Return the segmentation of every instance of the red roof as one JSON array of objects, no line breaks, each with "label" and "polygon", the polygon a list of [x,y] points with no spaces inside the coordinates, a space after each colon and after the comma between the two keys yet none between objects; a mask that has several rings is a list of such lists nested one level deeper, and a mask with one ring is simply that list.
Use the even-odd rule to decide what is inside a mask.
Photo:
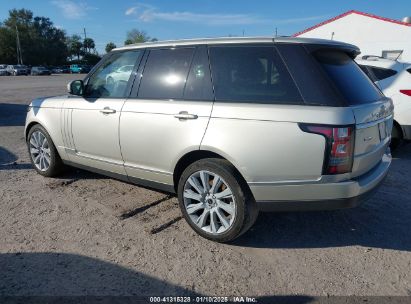
[{"label": "red roof", "polygon": [[411,26],[411,24],[393,19],[383,17],[358,11],[354,10],[350,10],[350,11],[344,13],[333,18],[327,20],[323,22],[311,27],[297,33],[292,36],[295,37],[300,36],[300,35],[322,26],[329,23],[342,18],[351,14],[355,14],[365,16],[371,18],[377,19],[382,21],[389,22],[401,25],[407,26]]}]

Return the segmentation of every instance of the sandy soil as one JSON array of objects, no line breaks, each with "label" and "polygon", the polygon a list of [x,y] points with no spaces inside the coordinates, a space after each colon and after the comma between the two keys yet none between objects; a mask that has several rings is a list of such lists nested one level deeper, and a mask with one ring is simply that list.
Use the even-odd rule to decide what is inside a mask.
[{"label": "sandy soil", "polygon": [[0,295],[182,295],[186,294],[270,296],[283,295],[411,295],[411,145],[402,147],[395,156],[389,176],[374,198],[355,209],[330,212],[261,214],[256,224],[248,233],[232,244],[217,244],[198,237],[181,218],[175,197],[72,168],[59,179],[42,178],[31,168],[23,137],[25,106],[34,97],[64,93],[66,83],[79,75],[57,75],[41,77],[0,77]]}]

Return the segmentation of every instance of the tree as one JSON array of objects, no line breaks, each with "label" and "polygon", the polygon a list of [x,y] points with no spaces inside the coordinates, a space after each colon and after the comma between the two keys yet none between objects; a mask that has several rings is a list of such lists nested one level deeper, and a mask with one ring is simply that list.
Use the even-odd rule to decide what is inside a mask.
[{"label": "tree", "polygon": [[87,53],[83,56],[82,61],[84,63],[90,65],[94,65],[98,63],[101,59],[101,57],[100,56],[96,54]]},{"label": "tree", "polygon": [[9,17],[0,24],[0,62],[14,63],[17,62],[17,51],[16,42],[17,30],[19,34],[21,48],[22,52],[23,62],[27,64],[38,65],[57,65],[66,63],[67,53],[67,48],[65,44],[66,36],[65,32],[55,27],[53,23],[49,18],[43,17],[34,17],[31,11],[23,9],[14,9],[9,11]]},{"label": "tree", "polygon": [[137,43],[142,43],[150,41],[157,41],[157,39],[155,38],[151,38],[145,31],[136,29],[133,29],[127,32],[127,34],[126,39],[124,43],[126,45]]},{"label": "tree", "polygon": [[67,39],[66,44],[67,42],[68,52],[70,57],[75,56],[76,56],[78,60],[80,60],[80,56],[83,55],[83,44],[81,41],[81,37],[78,35],[73,35]]},{"label": "tree", "polygon": [[106,53],[108,53],[113,49],[117,47],[113,42],[109,42],[109,44],[108,42],[105,48]]},{"label": "tree", "polygon": [[85,38],[83,42],[84,52],[86,53],[90,53],[90,49],[91,50],[95,49],[95,43],[93,39],[91,38]]}]

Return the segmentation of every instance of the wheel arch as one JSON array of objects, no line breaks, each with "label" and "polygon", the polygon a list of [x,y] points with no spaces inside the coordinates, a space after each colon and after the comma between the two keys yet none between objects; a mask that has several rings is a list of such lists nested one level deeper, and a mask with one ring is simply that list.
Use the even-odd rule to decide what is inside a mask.
[{"label": "wheel arch", "polygon": [[225,157],[219,153],[214,152],[209,150],[195,150],[187,153],[180,158],[176,164],[173,173],[173,180],[174,188],[177,194],[178,184],[179,180],[184,170],[190,165],[196,161],[207,158],[215,158],[222,159],[226,161],[233,166],[236,171],[238,175],[242,179],[241,182],[248,187],[246,180],[243,175],[240,171],[235,164],[226,157]]},{"label": "wheel arch", "polygon": [[44,129],[45,127],[38,122],[37,121],[33,121],[31,122],[27,125],[27,126],[25,130],[25,139],[27,142],[29,131],[30,133],[31,128],[35,126],[35,125],[39,125],[43,127]]},{"label": "wheel arch", "polygon": [[56,151],[59,157],[61,158],[62,154],[60,150],[59,152],[58,146],[56,144],[55,140],[47,127],[43,124],[38,121],[34,120],[29,123],[25,129],[25,133],[24,133],[26,143],[28,140],[28,136],[31,129],[36,125],[38,125],[45,129],[51,139],[51,140],[53,144],[56,148]]}]

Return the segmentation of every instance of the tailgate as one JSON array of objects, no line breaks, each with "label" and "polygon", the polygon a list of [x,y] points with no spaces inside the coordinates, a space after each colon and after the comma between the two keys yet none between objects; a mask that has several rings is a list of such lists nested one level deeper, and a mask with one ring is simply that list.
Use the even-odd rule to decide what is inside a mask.
[{"label": "tailgate", "polygon": [[356,122],[355,144],[354,153],[354,159],[352,171],[352,176],[355,177],[364,174],[380,162],[389,145],[391,138],[391,134],[393,123],[393,105],[391,99],[385,98],[380,101],[372,103],[352,107]]}]

